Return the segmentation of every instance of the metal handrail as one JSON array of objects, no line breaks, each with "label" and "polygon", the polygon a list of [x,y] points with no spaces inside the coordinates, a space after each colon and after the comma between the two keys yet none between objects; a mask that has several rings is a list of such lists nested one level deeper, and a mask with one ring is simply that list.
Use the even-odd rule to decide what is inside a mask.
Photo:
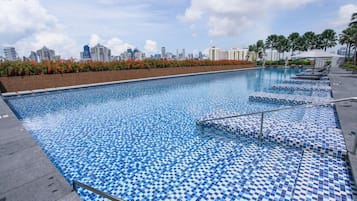
[{"label": "metal handrail", "polygon": [[78,181],[74,180],[73,181],[72,185],[75,192],[76,191],[77,193],[77,186],[79,186],[91,191],[99,195],[112,201],[125,201],[121,199],[109,194],[99,190],[93,187],[87,185]]},{"label": "metal handrail", "polygon": [[351,101],[357,101],[357,97],[348,97],[350,98],[345,98],[327,101],[322,102],[305,104],[293,106],[284,107],[280,108],[251,113],[236,115],[221,117],[202,120],[199,122],[205,122],[210,121],[227,119],[232,118],[240,117],[245,116],[249,116],[254,115],[261,114],[259,138],[262,138],[263,136],[263,128],[264,114],[267,113],[293,109],[304,108],[316,107],[317,106],[326,105],[340,102]]}]

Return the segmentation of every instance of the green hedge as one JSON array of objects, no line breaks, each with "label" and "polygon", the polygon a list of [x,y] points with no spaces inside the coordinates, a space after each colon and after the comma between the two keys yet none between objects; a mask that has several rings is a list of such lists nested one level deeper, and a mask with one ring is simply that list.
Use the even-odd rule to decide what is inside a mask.
[{"label": "green hedge", "polygon": [[217,61],[205,60],[177,60],[155,59],[148,59],[144,60],[133,60],[123,61],[101,62],[87,61],[89,62],[76,62],[71,60],[55,61],[46,61],[38,63],[30,61],[10,61],[0,62],[0,76],[23,76],[28,75],[51,74],[75,73],[82,72],[87,72],[106,71],[117,70],[140,69],[160,68],[177,67],[211,66],[228,65],[238,65],[251,64],[253,63],[248,61],[228,60],[221,60]]}]

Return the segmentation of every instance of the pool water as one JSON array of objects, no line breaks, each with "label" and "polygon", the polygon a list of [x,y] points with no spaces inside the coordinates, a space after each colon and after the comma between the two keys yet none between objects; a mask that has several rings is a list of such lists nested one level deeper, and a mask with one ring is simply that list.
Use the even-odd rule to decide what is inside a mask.
[{"label": "pool water", "polygon": [[[25,127],[68,181],[77,180],[125,200],[231,200],[242,199],[251,200],[262,199],[285,200],[296,199],[300,196],[314,198],[315,194],[309,189],[304,189],[302,171],[319,163],[310,158],[316,158],[327,168],[335,167],[346,192],[335,196],[334,198],[352,199],[352,184],[348,162],[328,155],[319,157],[312,152],[304,153],[301,148],[290,147],[271,142],[261,142],[254,139],[235,135],[212,129],[203,130],[194,123],[198,118],[213,112],[222,111],[241,114],[281,107],[283,104],[250,102],[248,98],[250,93],[268,90],[271,85],[283,82],[300,71],[299,69],[288,69],[270,68],[229,72],[125,83],[28,95],[6,97],[6,101],[22,122]],[[275,116],[293,121],[304,121],[305,109],[292,112],[283,112]],[[333,113],[323,116],[311,116],[312,121],[318,121],[333,127],[339,127]],[[81,197],[86,200],[98,199],[96,195],[79,188]],[[318,180],[318,176],[304,173]],[[312,92],[300,92],[310,96]]]}]

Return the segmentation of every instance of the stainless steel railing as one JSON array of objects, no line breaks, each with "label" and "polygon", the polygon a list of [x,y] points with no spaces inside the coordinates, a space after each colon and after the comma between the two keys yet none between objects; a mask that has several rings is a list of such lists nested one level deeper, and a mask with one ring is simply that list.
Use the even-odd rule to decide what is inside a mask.
[{"label": "stainless steel railing", "polygon": [[125,201],[121,199],[109,194],[99,190],[93,187],[87,185],[78,181],[74,180],[73,181],[72,185],[74,190],[77,192],[77,186],[79,186],[88,190],[92,191],[92,192],[97,194],[112,201]]},{"label": "stainless steel railing", "polygon": [[263,130],[264,114],[274,112],[278,112],[278,111],[295,109],[304,108],[308,108],[325,105],[341,102],[351,101],[352,102],[357,101],[357,97],[348,97],[350,98],[345,98],[327,101],[315,103],[306,104],[293,106],[284,107],[275,109],[262,111],[258,112],[249,113],[245,114],[235,115],[222,117],[207,119],[199,121],[202,122],[206,122],[210,121],[227,119],[231,118],[235,118],[245,116],[257,115],[260,114],[260,125],[259,136],[257,136],[261,139],[263,136]]}]

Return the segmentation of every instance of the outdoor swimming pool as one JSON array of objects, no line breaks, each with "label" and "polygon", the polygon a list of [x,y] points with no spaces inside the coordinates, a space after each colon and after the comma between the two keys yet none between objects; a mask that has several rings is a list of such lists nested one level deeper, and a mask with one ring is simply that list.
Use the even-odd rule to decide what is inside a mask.
[{"label": "outdoor swimming pool", "polygon": [[[241,114],[281,107],[285,104],[254,101],[249,101],[249,95],[255,92],[266,92],[284,94],[284,90],[271,89],[272,85],[289,82],[291,76],[297,73],[298,69],[270,68],[229,72],[135,82],[18,96],[5,97],[6,101],[29,132],[68,181],[71,183],[74,179],[126,200],[231,200],[244,199],[248,200],[265,199],[279,200],[320,199],[353,200],[354,186],[347,161],[343,158],[269,141],[260,142],[254,138],[232,134],[213,128],[204,129],[196,125],[196,120],[208,114],[223,111],[227,113]],[[289,111],[271,114],[274,118],[296,123],[313,122],[328,130],[339,128],[332,106],[310,109]],[[294,90],[288,89],[286,94],[312,96],[317,95],[311,91]],[[94,199],[95,195],[80,188],[80,196],[86,200]],[[329,96],[324,92],[322,97]]]}]

